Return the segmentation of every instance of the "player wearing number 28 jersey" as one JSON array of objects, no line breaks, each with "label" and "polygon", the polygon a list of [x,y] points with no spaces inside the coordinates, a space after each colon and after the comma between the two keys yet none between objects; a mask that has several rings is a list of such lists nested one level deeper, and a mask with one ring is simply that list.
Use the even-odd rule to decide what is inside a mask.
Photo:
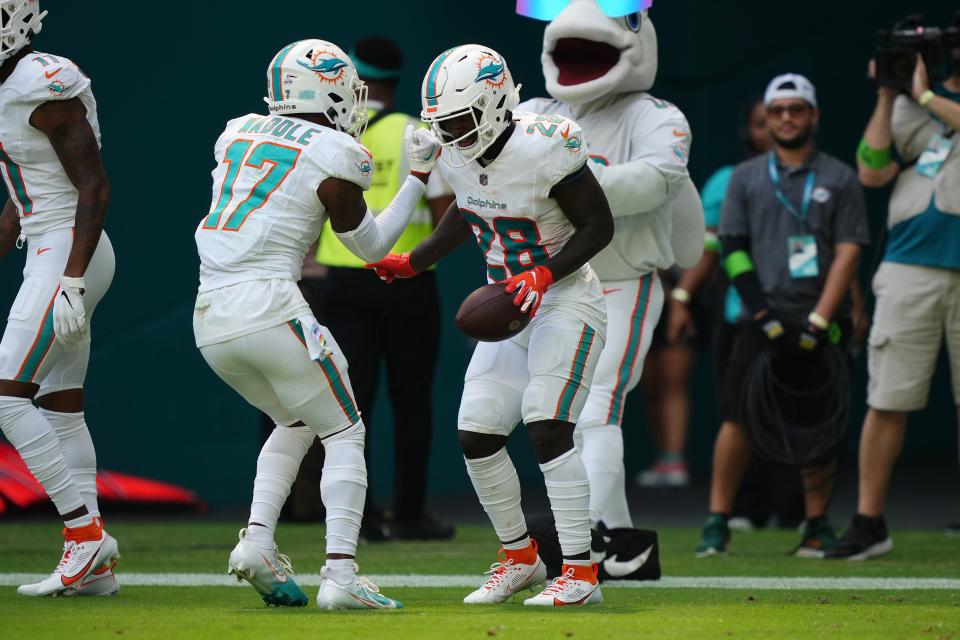
[{"label": "player wearing number 28 jersey", "polygon": [[[366,124],[366,90],[349,58],[337,45],[319,40],[305,40],[286,46],[274,58],[267,71],[270,115],[247,115],[229,122],[216,144],[211,207],[194,234],[201,259],[199,292],[194,313],[195,338],[204,358],[219,376],[249,402],[269,415],[277,425],[259,456],[249,523],[229,558],[229,572],[251,583],[268,604],[304,606],[307,598],[293,580],[289,560],[278,553],[273,537],[277,520],[305,452],[318,435],[326,449],[321,492],[327,513],[327,560],[317,601],[320,608],[399,608],[401,604],[380,594],[374,585],[355,575],[354,560],[367,483],[364,455],[364,425],[356,407],[345,360],[332,335],[314,319],[296,284],[305,253],[327,219],[345,246],[364,261],[381,259],[397,241],[425,190],[424,179],[410,175],[390,205],[374,220],[361,197],[370,185],[374,159],[358,142]],[[410,128],[407,143],[419,157],[441,152],[415,143]]]},{"label": "player wearing number 28 jersey", "polygon": [[[562,575],[540,594],[526,600],[524,604],[553,606],[598,603],[602,598],[590,560],[589,489],[586,472],[572,441],[573,429],[588,394],[594,370],[605,340],[606,319],[599,281],[587,263],[612,238],[613,222],[604,194],[586,165],[588,154],[578,125],[567,118],[515,112],[519,94],[503,58],[494,51],[479,45],[466,45],[444,52],[431,65],[423,82],[423,117],[445,149],[437,167],[458,198],[432,235],[407,256],[391,256],[373,266],[383,278],[414,276],[471,236],[475,236],[487,264],[488,279],[515,294],[514,302],[533,317],[527,327],[511,340],[478,344],[466,374],[459,418],[459,438],[470,478],[502,544],[505,558],[494,566],[487,581],[464,599],[466,603],[502,602],[519,590],[545,581],[546,571],[529,536],[520,504],[520,488],[516,471],[504,445],[517,423],[525,423],[543,472],[565,562]],[[437,161],[420,163],[420,170],[429,171]]]}]

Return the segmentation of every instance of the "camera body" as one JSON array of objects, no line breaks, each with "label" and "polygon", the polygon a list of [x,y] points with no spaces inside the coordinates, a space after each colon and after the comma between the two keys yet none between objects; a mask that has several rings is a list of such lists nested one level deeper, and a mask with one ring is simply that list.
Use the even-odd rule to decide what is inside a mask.
[{"label": "camera body", "polygon": [[877,32],[876,71],[876,81],[881,86],[890,87],[909,94],[911,89],[917,54],[921,55],[926,66],[931,83],[935,83],[948,78],[954,65],[951,50],[960,47],[960,30],[955,26],[943,28],[924,26],[922,16],[910,16],[895,25],[893,29]]}]

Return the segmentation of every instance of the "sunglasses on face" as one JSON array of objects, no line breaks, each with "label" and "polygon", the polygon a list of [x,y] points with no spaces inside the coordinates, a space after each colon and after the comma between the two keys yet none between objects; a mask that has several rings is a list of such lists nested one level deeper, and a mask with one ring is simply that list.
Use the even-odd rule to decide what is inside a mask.
[{"label": "sunglasses on face", "polygon": [[[516,0],[516,12],[520,15],[538,20],[549,21],[554,19],[570,4],[572,0]],[[607,16],[617,18],[648,9],[652,6],[654,0],[597,0],[597,4]]]},{"label": "sunglasses on face", "polygon": [[801,104],[792,104],[787,106],[777,105],[767,107],[767,113],[773,117],[780,118],[785,112],[794,117],[803,115],[809,112],[810,108],[809,105]]}]

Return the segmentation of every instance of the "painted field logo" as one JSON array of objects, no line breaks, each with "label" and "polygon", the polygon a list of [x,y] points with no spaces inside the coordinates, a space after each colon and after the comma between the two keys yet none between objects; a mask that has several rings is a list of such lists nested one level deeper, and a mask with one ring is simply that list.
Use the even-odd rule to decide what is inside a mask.
[{"label": "painted field logo", "polygon": [[55,80],[46,86],[53,97],[62,97],[69,87],[65,83],[59,80]]},{"label": "painted field logo", "polygon": [[299,65],[315,73],[323,82],[335,83],[343,77],[348,63],[344,60],[340,58],[333,52],[322,50],[312,50],[306,54],[306,56],[297,60]]},{"label": "painted field logo", "polygon": [[484,81],[489,85],[496,88],[502,87],[506,80],[505,65],[493,56],[489,54],[483,54],[477,62],[478,72],[474,82]]},{"label": "painted field logo", "polygon": [[373,171],[373,167],[370,161],[367,160],[357,161],[356,165],[361,174],[365,177],[369,176]]}]

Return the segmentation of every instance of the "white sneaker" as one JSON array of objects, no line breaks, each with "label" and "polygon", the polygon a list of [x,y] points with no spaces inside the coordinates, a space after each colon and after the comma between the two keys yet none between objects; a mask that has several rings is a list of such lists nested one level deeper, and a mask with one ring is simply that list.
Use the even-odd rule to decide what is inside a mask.
[{"label": "white sneaker", "polygon": [[327,610],[346,609],[403,609],[403,604],[379,593],[379,587],[364,577],[354,576],[353,581],[345,585],[339,583],[329,576],[329,568],[325,565],[321,570],[322,582],[316,599],[318,608]]},{"label": "white sneaker", "polygon": [[[38,597],[51,596],[76,595],[82,586],[85,579],[104,566],[112,568],[120,556],[116,540],[102,529],[102,521],[98,520],[100,527],[100,535],[98,539],[81,541],[66,539],[61,559],[51,576],[40,582],[18,587],[17,592],[21,595]],[[64,536],[68,536],[70,530],[64,529]]]},{"label": "white sneaker", "polygon": [[505,558],[505,561],[492,564],[489,571],[484,574],[490,576],[479,588],[468,595],[462,600],[466,604],[490,604],[504,602],[515,593],[524,589],[531,589],[546,582],[547,576],[546,566],[537,554],[534,564],[516,563],[513,558]]},{"label": "white sneaker", "polygon": [[236,576],[238,581],[246,580],[259,593],[267,605],[304,607],[307,603],[307,597],[292,577],[294,573],[288,556],[280,554],[275,544],[272,551],[265,551],[245,539],[247,528],[239,531],[239,541],[229,556],[228,567],[228,574]]},{"label": "white sneaker", "polygon": [[568,565],[564,565],[564,573],[558,577],[540,593],[524,601],[524,605],[537,606],[562,606],[596,604],[602,603],[603,599],[594,567],[584,567],[593,573],[593,581],[574,578],[577,569]]},{"label": "white sneaker", "polygon": [[636,484],[643,488],[679,488],[688,486],[690,482],[686,462],[662,463],[657,463],[652,467],[640,473],[636,477]]}]

